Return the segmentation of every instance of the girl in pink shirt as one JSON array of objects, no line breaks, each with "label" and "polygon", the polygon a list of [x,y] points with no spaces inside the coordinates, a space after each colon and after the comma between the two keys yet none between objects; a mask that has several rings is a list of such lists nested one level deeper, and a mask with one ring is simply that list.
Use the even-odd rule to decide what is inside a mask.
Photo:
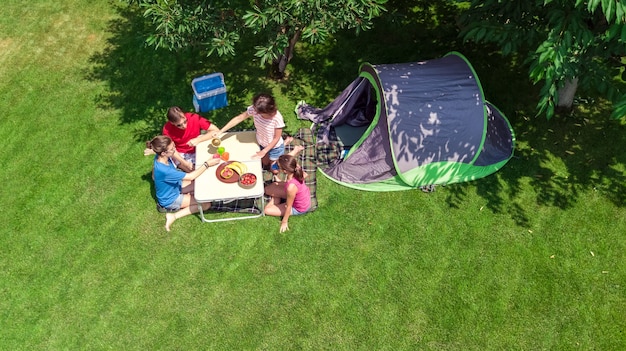
[{"label": "girl in pink shirt", "polygon": [[[265,193],[272,198],[264,209],[265,215],[272,216],[282,216],[280,231],[281,233],[289,229],[288,222],[290,215],[298,215],[303,214],[309,211],[311,205],[310,190],[305,183],[306,174],[298,163],[295,155],[305,148],[298,145],[289,154],[280,156],[277,162],[281,172],[286,174],[286,182],[275,182],[269,185],[265,189]],[[286,203],[281,201],[286,199]]]}]

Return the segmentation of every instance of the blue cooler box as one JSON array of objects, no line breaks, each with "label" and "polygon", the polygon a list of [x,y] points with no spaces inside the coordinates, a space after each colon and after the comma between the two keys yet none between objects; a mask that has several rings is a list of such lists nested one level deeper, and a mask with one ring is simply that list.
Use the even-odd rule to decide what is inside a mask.
[{"label": "blue cooler box", "polygon": [[227,99],[226,89],[222,73],[214,73],[193,79],[191,84],[194,93],[193,100],[193,104],[196,112],[205,112],[228,106]]}]

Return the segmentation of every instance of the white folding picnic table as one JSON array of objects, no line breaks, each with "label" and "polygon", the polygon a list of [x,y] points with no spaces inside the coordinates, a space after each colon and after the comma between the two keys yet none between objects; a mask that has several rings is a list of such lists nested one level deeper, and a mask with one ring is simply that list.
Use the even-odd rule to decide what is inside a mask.
[{"label": "white folding picnic table", "polygon": [[[231,217],[215,219],[206,219],[201,206],[199,206],[202,222],[215,222],[233,220],[256,218],[263,215],[264,199],[264,187],[261,160],[252,157],[260,150],[256,140],[256,133],[252,131],[243,131],[241,132],[229,132],[221,137],[221,145],[229,155],[229,161],[239,161],[247,166],[247,171],[254,174],[257,178],[256,184],[250,189],[243,188],[237,182],[231,183],[226,183],[218,179],[216,172],[217,166],[211,167],[195,180],[194,191],[195,199],[199,204],[216,201],[233,201],[241,199],[260,199],[260,213],[249,215],[240,214]],[[209,140],[196,145],[196,163],[199,164],[212,158],[218,149]]]}]

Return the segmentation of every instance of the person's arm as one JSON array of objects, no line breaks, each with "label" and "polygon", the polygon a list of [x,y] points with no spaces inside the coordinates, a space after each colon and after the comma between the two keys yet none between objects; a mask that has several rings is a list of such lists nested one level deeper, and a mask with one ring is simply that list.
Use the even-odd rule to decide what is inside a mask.
[{"label": "person's arm", "polygon": [[175,160],[181,165],[185,168],[189,170],[193,170],[194,166],[193,163],[183,158],[178,151],[175,151],[172,157]]},{"label": "person's arm", "polygon": [[282,128],[275,128],[274,132],[275,130],[274,136],[272,140],[264,149],[257,152],[257,156],[261,158],[265,156],[269,151],[275,147],[278,142],[282,137]]},{"label": "person's arm", "polygon": [[210,132],[218,132],[220,129],[213,123],[211,123],[211,124],[208,130],[207,129],[207,134],[210,134]]},{"label": "person's arm", "polygon": [[211,137],[213,137],[224,133],[233,127],[237,125],[243,121],[247,118],[251,116],[246,111],[237,116],[233,118],[223,127],[216,132],[211,133]]},{"label": "person's arm", "polygon": [[154,149],[153,151],[151,147],[151,143],[152,142],[148,141],[146,143],[146,148],[144,150],[144,156],[155,155]]},{"label": "person's arm", "polygon": [[202,134],[197,137],[190,139],[190,140],[187,144],[190,146],[196,146],[200,143],[204,141],[209,140],[213,138],[217,135],[219,134],[219,129],[215,124],[211,123],[208,129],[205,134]]},{"label": "person's arm", "polygon": [[195,170],[188,173],[183,177],[183,180],[188,181],[194,180],[199,176],[211,166],[218,164],[222,160],[218,159],[209,159],[203,163],[198,166]]},{"label": "person's arm", "polygon": [[287,188],[287,194],[285,214],[284,214],[281,222],[280,233],[284,232],[289,229],[288,224],[288,220],[290,216],[297,191],[297,187],[293,184],[289,184]]}]

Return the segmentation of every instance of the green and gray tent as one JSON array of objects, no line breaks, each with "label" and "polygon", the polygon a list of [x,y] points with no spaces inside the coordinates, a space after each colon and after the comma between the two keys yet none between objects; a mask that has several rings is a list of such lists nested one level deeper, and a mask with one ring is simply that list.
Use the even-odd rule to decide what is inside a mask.
[{"label": "green and gray tent", "polygon": [[343,152],[320,167],[323,174],[340,184],[357,189],[373,191],[388,191],[412,189],[427,185],[456,183],[478,179],[496,172],[512,157],[515,143],[514,132],[504,114],[486,100],[478,78],[472,66],[462,54],[452,52],[441,58],[419,62],[397,64],[361,65],[359,76],[332,102],[324,108],[316,108],[304,103],[297,107],[298,118],[312,120],[318,145],[335,142],[344,147]]}]

